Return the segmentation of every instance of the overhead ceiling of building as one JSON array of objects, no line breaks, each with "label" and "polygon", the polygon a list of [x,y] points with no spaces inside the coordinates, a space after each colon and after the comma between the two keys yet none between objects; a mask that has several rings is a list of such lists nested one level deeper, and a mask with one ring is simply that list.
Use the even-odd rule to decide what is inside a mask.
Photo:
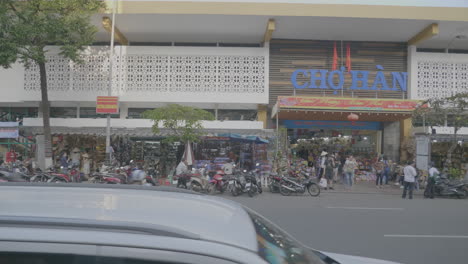
[{"label": "overhead ceiling of building", "polygon": [[[464,39],[456,39],[452,41],[458,35],[468,36],[468,22],[443,21],[392,19],[359,18],[325,17],[287,17],[283,16],[279,17],[232,15],[178,15],[156,14],[118,14],[116,18],[116,25],[130,42],[195,42],[246,43],[258,43],[262,41],[268,19],[272,18],[276,19],[276,29],[273,33],[273,38],[280,39],[346,40],[351,41],[380,41],[405,42],[432,23],[439,23],[439,35],[421,43],[417,47],[428,48],[446,48],[452,40],[451,49],[468,49],[468,37]],[[101,22],[102,15],[93,17],[93,23],[98,26],[97,41],[110,41],[110,34],[103,29]]]}]

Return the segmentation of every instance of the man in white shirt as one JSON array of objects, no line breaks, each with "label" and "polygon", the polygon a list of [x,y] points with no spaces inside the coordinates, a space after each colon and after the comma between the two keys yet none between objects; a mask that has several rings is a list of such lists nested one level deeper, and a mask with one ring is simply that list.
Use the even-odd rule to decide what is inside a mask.
[{"label": "man in white shirt", "polygon": [[405,200],[407,191],[409,190],[409,199],[413,199],[413,191],[417,174],[417,173],[416,169],[412,166],[413,162],[412,161],[408,161],[403,171],[404,173],[404,190],[402,196],[403,200],[404,198]]},{"label": "man in white shirt", "polygon": [[431,162],[430,166],[431,166],[428,172],[429,176],[428,181],[427,187],[426,185],[427,193],[425,190],[425,195],[428,195],[425,197],[428,197],[432,199],[434,198],[434,191],[435,183],[435,179],[440,173],[437,168],[436,169],[433,162]]}]

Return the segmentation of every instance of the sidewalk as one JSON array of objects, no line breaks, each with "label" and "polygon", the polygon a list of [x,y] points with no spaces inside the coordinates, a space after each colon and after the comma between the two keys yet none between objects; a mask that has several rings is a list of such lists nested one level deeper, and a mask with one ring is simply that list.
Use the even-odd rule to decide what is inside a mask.
[{"label": "sidewalk", "polygon": [[[334,190],[321,190],[322,192],[327,193],[345,193],[368,194],[374,194],[395,195],[402,195],[403,189],[400,189],[400,186],[397,186],[392,183],[385,185],[380,189],[376,187],[375,182],[371,181],[361,181],[353,185],[351,189],[345,189],[344,185],[340,183],[334,184]],[[422,195],[424,190],[414,190],[414,195]]]}]

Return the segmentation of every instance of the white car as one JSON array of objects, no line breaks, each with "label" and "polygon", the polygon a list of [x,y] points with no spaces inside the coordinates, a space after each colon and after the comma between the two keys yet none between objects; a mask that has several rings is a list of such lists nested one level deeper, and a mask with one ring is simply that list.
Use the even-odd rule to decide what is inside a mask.
[{"label": "white car", "polygon": [[74,184],[0,183],[0,263],[119,263],[131,264],[168,263],[226,264],[239,263],[254,264],[258,263],[285,264],[325,263],[358,264],[375,263],[388,264],[392,262],[315,251],[304,246],[277,226],[251,210],[235,202],[169,187]]}]

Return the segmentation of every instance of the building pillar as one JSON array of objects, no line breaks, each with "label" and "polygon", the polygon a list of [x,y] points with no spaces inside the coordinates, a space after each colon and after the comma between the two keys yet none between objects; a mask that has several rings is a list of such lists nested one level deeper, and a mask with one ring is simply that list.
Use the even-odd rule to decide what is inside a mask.
[{"label": "building pillar", "polygon": [[408,45],[407,60],[407,74],[408,78],[407,83],[407,96],[409,99],[413,99],[417,98],[417,85],[418,73],[416,57],[417,55],[417,50],[416,46],[412,45],[410,45],[409,47]]},{"label": "building pillar", "polygon": [[401,122],[398,121],[394,122],[386,122],[382,124],[384,124],[383,135],[383,147],[382,152],[387,158],[388,159],[395,161],[399,161],[400,147],[400,123]]},{"label": "building pillar", "polygon": [[266,129],[267,127],[268,117],[267,112],[268,114],[268,106],[266,105],[258,105],[257,120],[263,122],[263,128]]},{"label": "building pillar", "polygon": [[124,104],[125,103],[120,103],[119,108],[120,119],[126,119],[128,116],[128,105]]},{"label": "building pillar", "polygon": [[42,104],[40,101],[38,108],[38,118],[43,118]]},{"label": "building pillar", "polygon": [[411,138],[412,134],[412,118],[406,118],[408,119],[401,120],[400,123],[400,161],[403,160],[408,160],[408,156],[406,151],[402,151],[401,146],[402,143]]},{"label": "building pillar", "polygon": [[36,146],[37,146],[35,158],[36,158],[37,166],[43,171],[45,171],[46,167],[45,160],[45,144],[44,135],[36,135]]},{"label": "building pillar", "polygon": [[382,154],[382,131],[377,131],[376,136],[376,148],[375,150],[378,155]]},{"label": "building pillar", "polygon": [[426,170],[426,171],[430,168],[428,168],[431,156],[431,146],[430,135],[426,133],[419,133],[415,135],[416,147],[416,168],[422,170]]}]

